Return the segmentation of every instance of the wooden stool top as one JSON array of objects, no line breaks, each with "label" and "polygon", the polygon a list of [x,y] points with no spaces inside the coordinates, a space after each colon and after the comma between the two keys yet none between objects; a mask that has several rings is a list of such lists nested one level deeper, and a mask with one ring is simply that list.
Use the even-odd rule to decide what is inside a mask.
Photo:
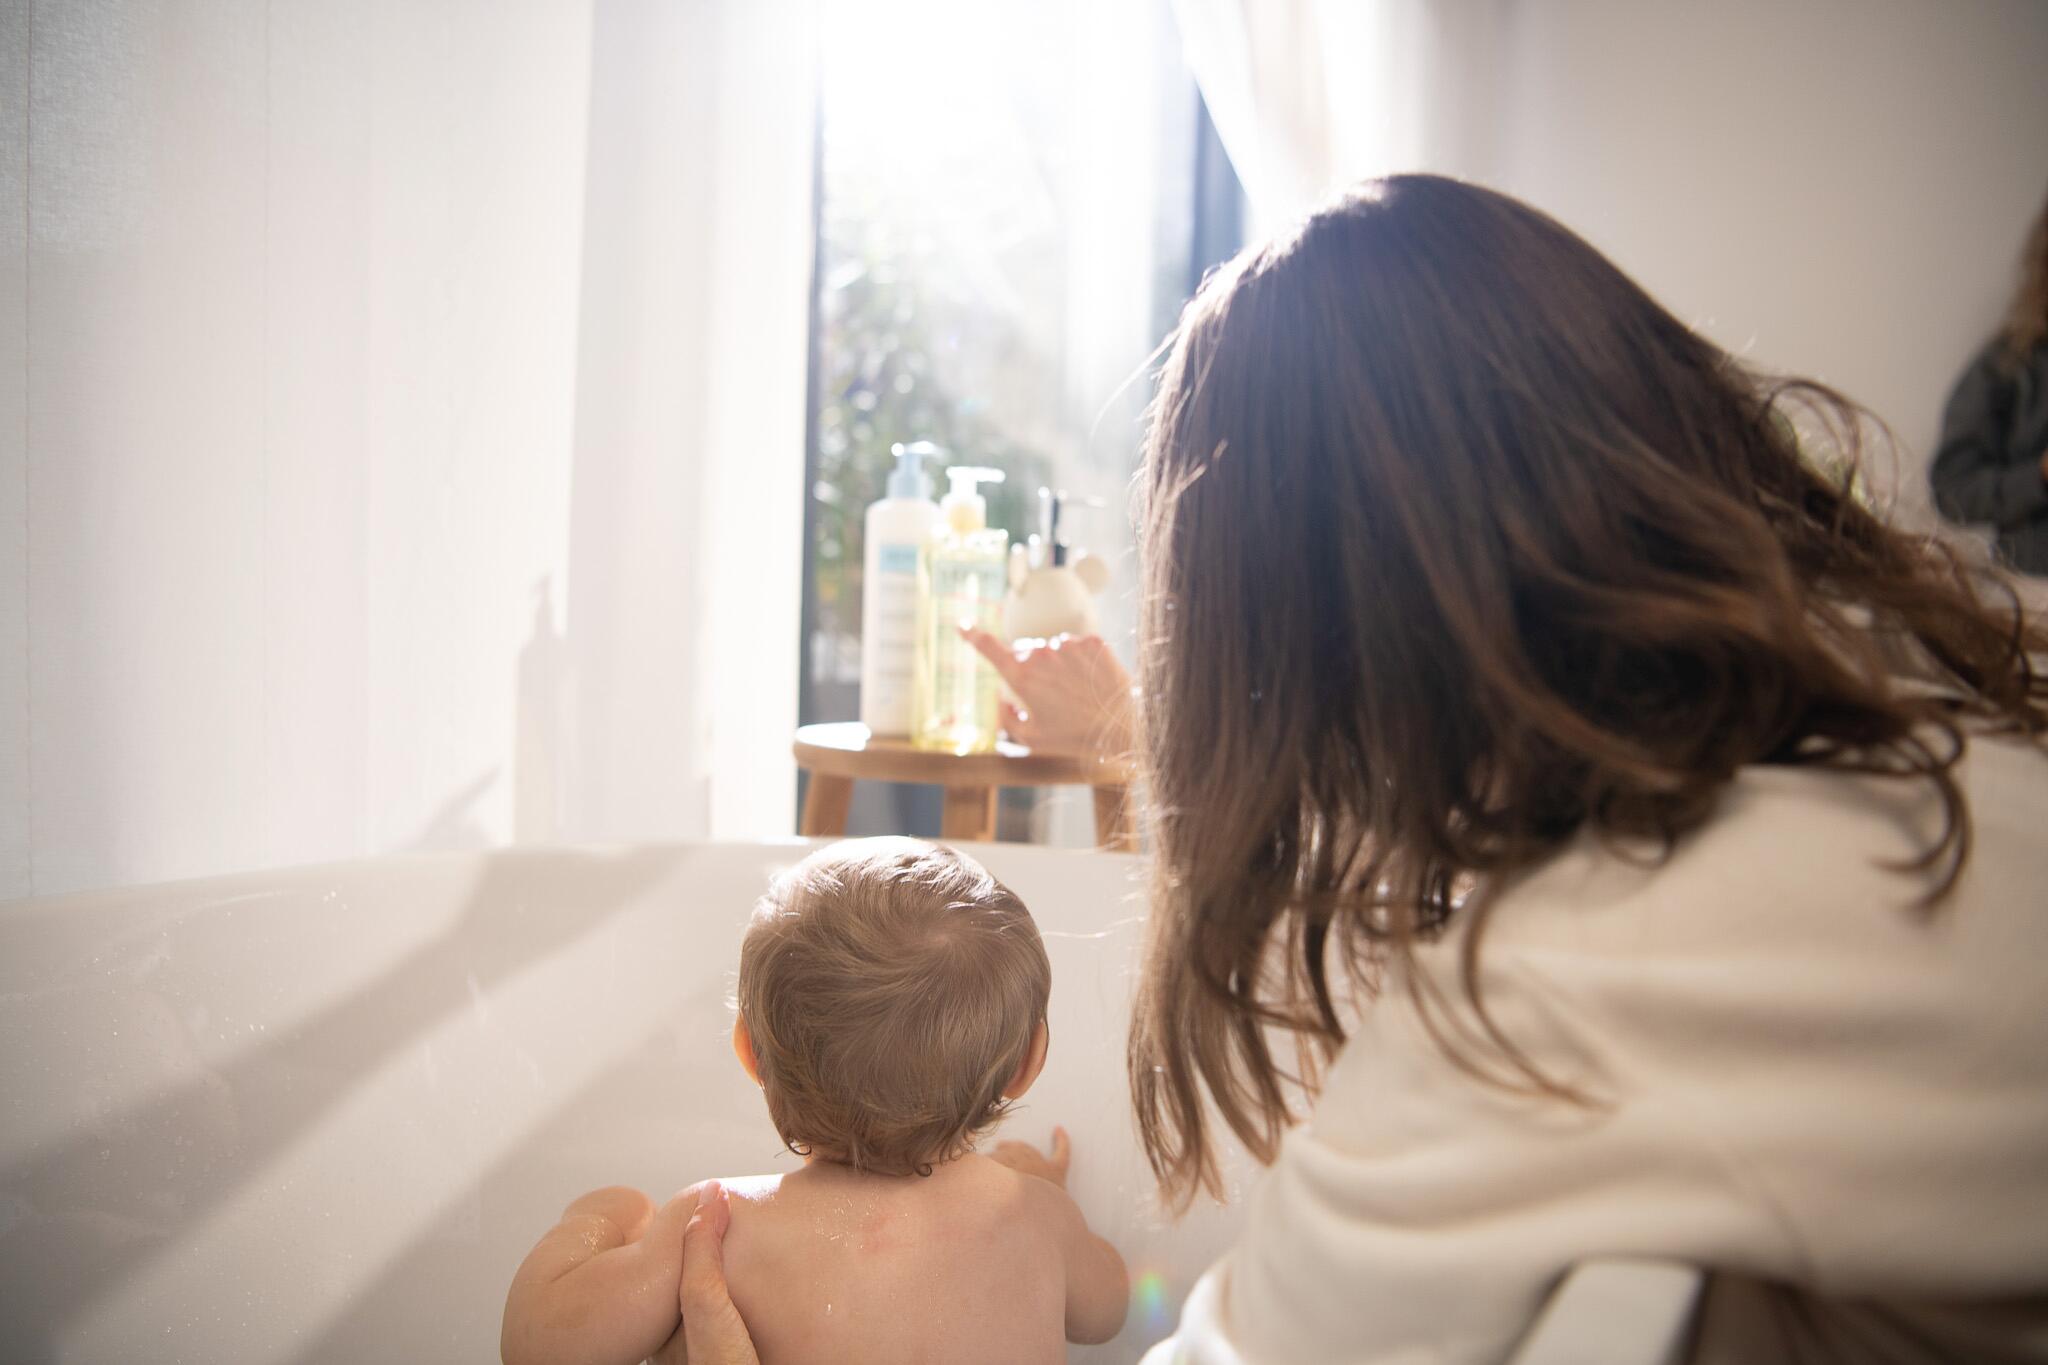
[{"label": "wooden stool top", "polygon": [[873,738],[859,722],[805,725],[797,730],[792,750],[799,766],[817,774],[868,780],[933,784],[948,787],[1015,787],[1069,785],[1120,787],[1132,782],[1132,764],[1126,760],[1040,753],[1002,741],[995,752],[963,754],[917,749],[906,740]]}]

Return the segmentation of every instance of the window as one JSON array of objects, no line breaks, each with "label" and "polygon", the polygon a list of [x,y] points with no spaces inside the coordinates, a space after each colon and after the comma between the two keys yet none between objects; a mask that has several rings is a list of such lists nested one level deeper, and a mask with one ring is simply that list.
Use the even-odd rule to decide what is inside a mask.
[{"label": "window", "polygon": [[[853,719],[858,713],[863,515],[884,488],[893,443],[930,440],[948,449],[952,463],[995,466],[1007,479],[989,492],[990,521],[1019,538],[1034,528],[1039,487],[1066,489],[1072,538],[1117,566],[1101,607],[1106,637],[1125,650],[1131,637],[1135,574],[1127,507],[1148,388],[1147,360],[1203,269],[1237,246],[1242,201],[1184,68],[1166,0],[1007,6],[969,0],[827,0],[820,144],[819,252],[814,330],[802,721]],[[936,792],[862,788],[849,827],[857,832],[937,830]],[[1006,796],[1005,836],[1060,834],[1051,806]]]}]

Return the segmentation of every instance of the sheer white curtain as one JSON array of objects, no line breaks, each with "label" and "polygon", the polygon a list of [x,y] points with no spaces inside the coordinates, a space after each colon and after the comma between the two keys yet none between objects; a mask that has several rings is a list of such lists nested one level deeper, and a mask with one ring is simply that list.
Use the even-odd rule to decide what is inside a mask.
[{"label": "sheer white curtain", "polygon": [[534,838],[635,838],[787,830],[790,815],[808,278],[814,41],[806,0],[390,0],[351,6],[319,0],[9,0],[0,10],[0,898],[416,847]]},{"label": "sheer white curtain", "polygon": [[1254,237],[1279,227],[1338,187],[1368,176],[1412,169],[1462,167],[1480,157],[1491,134],[1493,47],[1512,0],[1173,0],[1186,55],[1250,204]]}]

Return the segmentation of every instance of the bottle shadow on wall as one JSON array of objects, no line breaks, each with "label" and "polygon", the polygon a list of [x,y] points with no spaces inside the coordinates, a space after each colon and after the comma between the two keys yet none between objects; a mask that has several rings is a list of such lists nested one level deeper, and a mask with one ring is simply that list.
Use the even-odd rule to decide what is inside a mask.
[{"label": "bottle shadow on wall", "polygon": [[557,628],[551,577],[544,576],[534,585],[533,615],[528,636],[519,653],[515,670],[515,725],[512,760],[512,840],[518,844],[551,843],[561,838],[562,748],[566,652],[563,632]]}]

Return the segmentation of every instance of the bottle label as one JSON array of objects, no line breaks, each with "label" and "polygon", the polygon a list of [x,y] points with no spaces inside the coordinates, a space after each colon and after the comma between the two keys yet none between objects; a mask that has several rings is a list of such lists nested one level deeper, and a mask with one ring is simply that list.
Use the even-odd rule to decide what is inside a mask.
[{"label": "bottle label", "polygon": [[873,576],[864,593],[860,718],[875,735],[907,735],[913,730],[913,668],[917,619],[919,546],[916,542],[883,542],[873,546]]}]

